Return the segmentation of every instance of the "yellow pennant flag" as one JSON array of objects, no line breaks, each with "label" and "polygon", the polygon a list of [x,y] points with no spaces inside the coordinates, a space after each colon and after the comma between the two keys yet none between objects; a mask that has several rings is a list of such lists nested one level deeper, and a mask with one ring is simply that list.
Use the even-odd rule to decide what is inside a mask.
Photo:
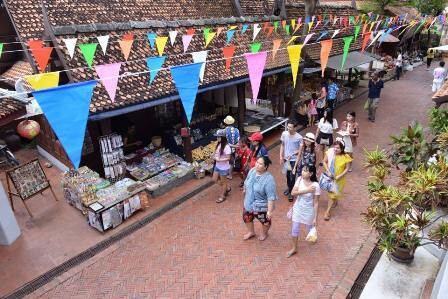
[{"label": "yellow pennant flag", "polygon": [[216,35],[216,32],[211,32],[207,35],[205,43],[205,47],[207,47]]},{"label": "yellow pennant flag", "polygon": [[309,33],[314,23],[315,22],[309,22],[308,25],[308,33]]},{"label": "yellow pennant flag", "polygon": [[299,36],[293,36],[289,41],[287,44],[288,45],[295,41]]},{"label": "yellow pennant flag", "polygon": [[44,73],[26,76],[25,77],[26,81],[30,84],[35,91],[43,89],[46,89],[58,86],[59,84],[59,72],[51,72],[47,73]]},{"label": "yellow pennant flag", "polygon": [[374,26],[376,22],[372,22],[370,25],[369,33],[370,32],[371,32],[373,28],[373,26]]},{"label": "yellow pennant flag", "polygon": [[232,26],[230,26],[228,30],[235,30],[239,27],[234,25]]},{"label": "yellow pennant flag", "polygon": [[291,27],[294,28],[296,27],[296,21],[297,20],[293,19],[291,21]]},{"label": "yellow pennant flag", "polygon": [[163,36],[159,37],[160,36],[156,37],[156,45],[159,55],[159,56],[163,56],[164,51],[168,40],[168,36]]},{"label": "yellow pennant flag", "polygon": [[299,67],[300,61],[301,52],[303,45],[293,45],[287,47],[289,57],[290,61],[294,87],[295,89],[296,83],[297,75]]}]

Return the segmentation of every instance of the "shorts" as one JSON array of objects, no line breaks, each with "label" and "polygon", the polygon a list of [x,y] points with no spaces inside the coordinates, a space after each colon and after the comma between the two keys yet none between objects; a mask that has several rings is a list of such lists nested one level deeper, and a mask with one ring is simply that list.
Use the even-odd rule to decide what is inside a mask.
[{"label": "shorts", "polygon": [[218,169],[215,165],[214,172],[216,172],[221,176],[228,176],[230,174],[230,170],[228,169],[224,170]]},{"label": "shorts", "polygon": [[267,219],[267,212],[259,212],[257,213],[253,212],[249,212],[244,209],[243,210],[243,219],[244,223],[252,223],[255,218],[258,219],[260,223],[264,225],[269,226],[271,225],[271,220]]},{"label": "shorts", "polygon": [[333,143],[333,134],[328,134],[320,132],[316,140],[316,143],[322,145],[331,146]]}]

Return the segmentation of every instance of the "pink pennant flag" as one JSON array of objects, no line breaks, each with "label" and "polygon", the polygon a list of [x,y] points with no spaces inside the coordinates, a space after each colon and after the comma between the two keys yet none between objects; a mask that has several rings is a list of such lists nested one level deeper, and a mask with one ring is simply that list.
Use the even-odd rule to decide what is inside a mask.
[{"label": "pink pennant flag", "polygon": [[310,39],[315,33],[312,33],[308,34],[305,38],[305,39],[303,43],[303,45],[306,45],[307,43]]},{"label": "pink pennant flag", "polygon": [[110,64],[100,65],[96,66],[95,69],[100,79],[110,97],[111,101],[114,102],[115,100],[117,86],[118,82],[121,63],[112,63],[114,64]]},{"label": "pink pennant flag", "polygon": [[258,53],[248,53],[244,54],[246,59],[251,86],[252,92],[252,98],[254,103],[256,103],[258,97],[260,85],[267,57],[267,52],[263,51]]},{"label": "pink pennant flag", "polygon": [[184,51],[184,53],[188,51],[187,50],[192,40],[193,36],[194,35],[183,35],[182,38],[183,45]]}]

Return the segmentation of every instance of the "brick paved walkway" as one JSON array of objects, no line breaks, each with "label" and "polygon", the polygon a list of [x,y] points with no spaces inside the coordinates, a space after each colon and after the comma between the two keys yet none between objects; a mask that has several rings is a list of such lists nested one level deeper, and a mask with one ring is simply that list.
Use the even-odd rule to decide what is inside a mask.
[{"label": "brick paved walkway", "polygon": [[[361,146],[372,148],[377,145],[384,146],[389,143],[389,135],[396,133],[411,120],[425,121],[426,111],[430,105],[430,89],[431,73],[420,67],[401,80],[387,83],[377,115],[377,121],[374,125],[366,121],[366,114],[362,109],[365,99],[358,99],[338,109],[337,117],[340,122],[348,110],[356,110],[361,127],[360,145],[355,152],[354,172],[349,175],[345,197],[333,213],[333,218],[328,222],[323,221],[322,217],[326,204],[326,196],[320,201],[319,240],[315,246],[301,240],[298,254],[289,260],[283,256],[289,248],[290,223],[285,216],[289,203],[284,196],[278,201],[269,237],[264,243],[257,240],[241,241],[246,229],[241,219],[242,196],[237,187],[239,181],[234,178],[232,196],[220,206],[214,202],[219,190],[215,185],[154,221],[116,246],[88,265],[80,266],[63,283],[50,285],[34,294],[49,298],[192,298],[243,298],[247,297],[266,298],[329,298],[339,289],[338,297],[343,296],[344,290],[339,287],[349,273],[355,279],[357,272],[352,267],[363,245],[369,247],[362,249],[368,254],[371,248],[372,233],[361,221],[360,213],[364,210],[368,202],[364,185],[367,176],[361,168]],[[278,168],[278,146],[269,153],[276,164],[271,170],[276,176],[279,185],[278,192],[282,192],[285,181]],[[346,283],[345,290],[351,286]],[[261,229],[257,222],[256,229]]]}]

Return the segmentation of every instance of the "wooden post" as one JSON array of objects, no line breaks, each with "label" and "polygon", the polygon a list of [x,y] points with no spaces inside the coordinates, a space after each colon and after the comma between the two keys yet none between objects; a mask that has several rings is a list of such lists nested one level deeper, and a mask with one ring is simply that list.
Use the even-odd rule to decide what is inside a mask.
[{"label": "wooden post", "polygon": [[245,96],[245,83],[241,83],[237,85],[238,108],[238,128],[241,134],[245,133],[244,132],[244,122],[246,109]]}]

